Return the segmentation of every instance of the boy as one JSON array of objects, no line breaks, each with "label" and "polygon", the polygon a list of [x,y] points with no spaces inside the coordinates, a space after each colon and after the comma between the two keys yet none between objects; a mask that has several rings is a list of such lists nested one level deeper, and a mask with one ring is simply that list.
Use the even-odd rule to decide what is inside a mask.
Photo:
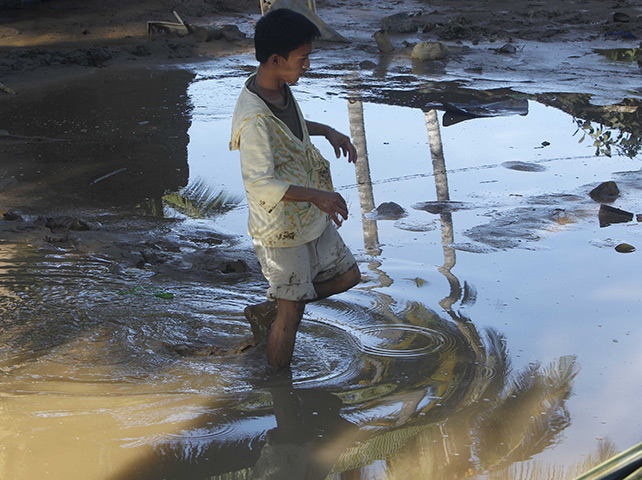
[{"label": "boy", "polygon": [[268,301],[244,309],[257,342],[269,328],[267,347],[268,362],[276,369],[289,366],[294,348],[295,336],[304,311],[305,303],[348,290],[360,281],[360,273],[353,256],[343,242],[332,222],[339,227],[349,214],[346,203],[341,195],[333,191],[329,165],[310,141],[310,135],[324,135],[334,148],[338,159],[341,153],[351,162],[356,162],[356,151],[349,138],[326,125],[305,120],[288,86],[295,83],[310,66],[309,56],[312,48],[312,41],[320,35],[318,28],[304,16],[288,9],[275,9],[260,19],[256,26],[254,42],[259,68],[247,81],[237,102],[233,118],[231,148],[240,150],[241,167],[249,208],[248,230],[264,275],[269,282]]}]

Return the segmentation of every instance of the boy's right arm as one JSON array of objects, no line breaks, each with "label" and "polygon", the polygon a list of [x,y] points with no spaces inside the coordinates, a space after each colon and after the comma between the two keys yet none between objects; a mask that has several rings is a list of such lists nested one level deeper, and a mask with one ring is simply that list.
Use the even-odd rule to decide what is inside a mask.
[{"label": "boy's right arm", "polygon": [[345,221],[348,216],[348,209],[344,198],[338,192],[332,192],[311,188],[293,185],[290,185],[281,201],[305,201],[310,202],[317,206],[320,210],[330,215],[330,216],[337,226],[341,226],[342,222],[340,215]]}]

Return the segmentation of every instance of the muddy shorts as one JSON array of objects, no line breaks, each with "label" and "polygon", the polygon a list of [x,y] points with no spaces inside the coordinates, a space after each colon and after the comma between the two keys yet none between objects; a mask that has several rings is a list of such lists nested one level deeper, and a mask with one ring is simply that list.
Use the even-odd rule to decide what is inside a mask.
[{"label": "muddy shorts", "polygon": [[356,262],[353,256],[332,224],[329,224],[318,239],[299,246],[279,248],[265,247],[258,239],[254,239],[254,246],[257,256],[262,267],[262,272],[269,284],[267,295],[270,300],[281,299],[297,301],[312,300],[316,299],[316,293],[313,283],[329,280],[348,271]]}]

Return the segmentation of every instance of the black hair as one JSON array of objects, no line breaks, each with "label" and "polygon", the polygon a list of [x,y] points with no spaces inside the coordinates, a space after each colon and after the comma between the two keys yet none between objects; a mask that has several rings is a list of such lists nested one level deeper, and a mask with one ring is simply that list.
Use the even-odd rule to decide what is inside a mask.
[{"label": "black hair", "polygon": [[276,54],[287,59],[289,53],[303,45],[310,43],[321,35],[318,27],[303,15],[292,10],[281,8],[272,10],[257,22],[254,39],[256,59],[263,64],[271,55]]}]

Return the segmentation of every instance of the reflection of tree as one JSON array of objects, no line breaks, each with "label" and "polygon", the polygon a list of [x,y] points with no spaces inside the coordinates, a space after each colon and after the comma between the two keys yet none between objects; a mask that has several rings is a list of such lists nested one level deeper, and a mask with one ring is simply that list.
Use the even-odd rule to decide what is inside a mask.
[{"label": "reflection of tree", "polygon": [[223,191],[215,190],[201,179],[190,183],[185,188],[178,192],[169,193],[163,196],[163,203],[192,218],[208,218],[219,213],[222,213],[240,202],[241,197],[230,195]]},{"label": "reflection of tree", "polygon": [[[425,112],[425,117],[434,174],[437,197],[438,202],[446,202],[450,200],[444,153],[436,110],[433,109]],[[456,256],[455,251],[450,245],[454,240],[454,230],[451,212],[442,212],[440,216],[444,257],[444,264],[439,268],[439,272],[443,274],[447,279],[450,285],[450,294],[440,302],[441,306],[448,311],[452,306],[461,296],[461,285],[458,279],[451,271],[456,263]]]},{"label": "reflection of tree", "polygon": [[[361,468],[377,461],[386,461],[386,478],[411,478],[412,473],[420,472],[419,478],[462,478],[471,473],[488,473],[530,458],[551,444],[570,421],[565,405],[578,369],[573,357],[564,357],[545,367],[531,365],[518,372],[512,371],[504,336],[492,329],[481,336],[470,319],[452,314],[454,322],[442,318],[419,303],[411,302],[398,315],[405,323],[432,329],[444,336],[442,348],[419,362],[414,362],[407,368],[413,370],[412,376],[402,363],[383,358],[384,379],[401,374],[408,377],[408,383],[356,407],[362,420],[362,427],[374,433],[370,438],[347,450],[335,467],[335,472],[352,470],[353,478],[361,478]],[[396,416],[380,415],[391,405],[397,405]]]},{"label": "reflection of tree", "polygon": [[491,400],[489,409],[482,413],[481,417],[475,428],[477,432],[477,453],[483,468],[488,469],[525,460],[542,451],[553,443],[557,435],[570,424],[570,416],[564,405],[570,395],[572,382],[578,372],[574,357],[564,357],[545,367],[530,364],[525,370],[514,375],[497,398]]},{"label": "reflection of tree", "polygon": [[591,104],[591,96],[587,94],[539,94],[536,98],[539,102],[553,106],[572,115],[583,135],[580,141],[589,138],[593,140],[593,145],[596,149],[596,155],[602,154],[609,156],[615,151],[632,159],[642,150],[642,101],[635,99],[625,99],[621,104],[600,106]]},{"label": "reflection of tree", "polygon": [[559,466],[535,460],[513,464],[503,469],[494,471],[488,476],[492,480],[498,480],[527,478],[530,480],[561,480],[574,479],[597,465],[601,464],[616,455],[618,451],[614,443],[607,439],[599,439],[595,452],[588,455],[580,461],[564,466]]},{"label": "reflection of tree", "polygon": [[[380,247],[376,220],[368,218],[367,214],[375,210],[375,203],[367,149],[362,101],[356,96],[348,99],[348,110],[351,134],[352,139],[358,154],[358,159],[355,165],[355,172],[360,201],[365,253],[374,256],[379,256],[382,252]],[[393,283],[391,278],[384,272],[380,270],[381,262],[374,259],[369,263],[369,269],[377,274],[382,286],[389,286]]]}]

